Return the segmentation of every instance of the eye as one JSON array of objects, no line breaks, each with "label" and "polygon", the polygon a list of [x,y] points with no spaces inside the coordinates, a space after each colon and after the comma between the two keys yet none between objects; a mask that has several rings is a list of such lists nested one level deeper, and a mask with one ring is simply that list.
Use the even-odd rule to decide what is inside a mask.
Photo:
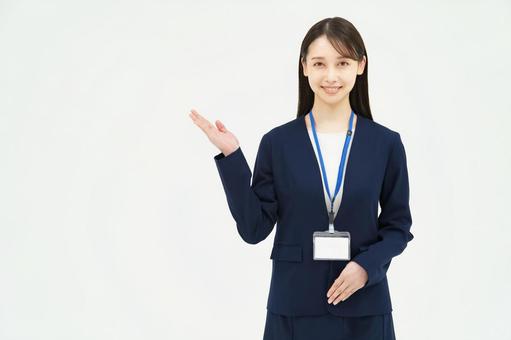
[{"label": "eye", "polygon": [[[319,64],[324,64],[320,62],[317,62],[312,65],[315,66]],[[346,62],[342,61],[344,62],[340,62],[340,64],[344,64],[343,63],[347,65],[350,65],[348,64],[350,63]]]}]

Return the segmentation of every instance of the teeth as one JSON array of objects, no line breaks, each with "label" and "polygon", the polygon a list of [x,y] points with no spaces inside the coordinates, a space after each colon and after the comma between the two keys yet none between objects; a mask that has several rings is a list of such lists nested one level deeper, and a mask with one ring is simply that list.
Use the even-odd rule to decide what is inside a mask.
[{"label": "teeth", "polygon": [[331,93],[332,94],[337,92],[340,88],[341,87],[323,87],[327,93]]}]

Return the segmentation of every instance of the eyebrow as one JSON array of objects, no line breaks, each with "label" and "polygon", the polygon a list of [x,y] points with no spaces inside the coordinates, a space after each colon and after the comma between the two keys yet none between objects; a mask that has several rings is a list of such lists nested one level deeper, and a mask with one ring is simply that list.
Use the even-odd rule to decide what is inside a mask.
[{"label": "eyebrow", "polygon": [[[311,60],[316,59],[326,59],[323,57],[315,57],[311,58]],[[347,58],[349,57],[343,56],[338,56],[337,59],[342,59]]]}]

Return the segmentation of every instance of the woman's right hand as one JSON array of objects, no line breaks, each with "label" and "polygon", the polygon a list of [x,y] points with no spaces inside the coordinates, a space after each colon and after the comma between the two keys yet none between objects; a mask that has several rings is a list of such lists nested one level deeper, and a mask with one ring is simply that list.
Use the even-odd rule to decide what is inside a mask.
[{"label": "woman's right hand", "polygon": [[226,156],[233,152],[237,150],[239,146],[239,141],[219,120],[215,121],[216,127],[203,117],[194,109],[192,109],[189,115],[197,126],[202,129],[207,136],[210,141]]}]

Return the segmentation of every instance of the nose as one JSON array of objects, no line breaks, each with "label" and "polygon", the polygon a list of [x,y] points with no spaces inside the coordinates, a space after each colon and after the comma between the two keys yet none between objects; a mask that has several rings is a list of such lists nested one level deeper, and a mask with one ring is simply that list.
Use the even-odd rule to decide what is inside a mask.
[{"label": "nose", "polygon": [[328,69],[327,78],[327,83],[330,85],[334,85],[336,82],[337,78],[337,74],[335,69],[331,68]]}]

